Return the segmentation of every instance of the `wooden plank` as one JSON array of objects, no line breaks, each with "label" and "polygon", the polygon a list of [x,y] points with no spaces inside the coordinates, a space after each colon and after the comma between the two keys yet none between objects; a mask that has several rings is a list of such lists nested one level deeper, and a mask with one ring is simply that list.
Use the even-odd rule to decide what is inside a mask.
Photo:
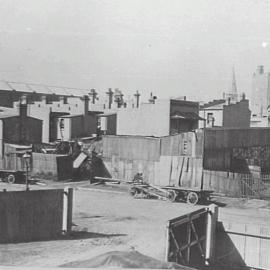
[{"label": "wooden plank", "polygon": [[[245,238],[246,242],[245,255],[245,261],[248,266],[252,267],[259,268],[260,264],[260,257],[261,249],[260,244],[261,242],[259,238],[247,236]],[[246,227],[245,233],[249,234],[260,235],[260,226],[251,224],[247,224]]]},{"label": "wooden plank", "polygon": [[55,190],[41,190],[23,191],[1,192],[0,195],[0,212],[1,216],[0,223],[0,242],[4,243],[18,241],[28,241],[48,239],[53,238],[61,234],[62,226],[63,202],[63,189],[59,189]]},{"label": "wooden plank", "polygon": [[159,168],[159,185],[161,186],[165,186],[169,184],[170,180],[171,165],[172,161],[171,156],[162,156],[160,157]]}]

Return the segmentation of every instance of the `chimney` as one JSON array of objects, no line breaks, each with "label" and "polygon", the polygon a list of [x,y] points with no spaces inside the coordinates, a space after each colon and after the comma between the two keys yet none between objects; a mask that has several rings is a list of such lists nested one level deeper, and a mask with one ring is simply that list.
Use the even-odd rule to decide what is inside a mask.
[{"label": "chimney", "polygon": [[264,66],[263,65],[259,65],[257,68],[257,73],[259,74],[263,74],[264,72]]},{"label": "chimney", "polygon": [[245,93],[242,93],[242,100],[245,100],[246,98],[246,97]]},{"label": "chimney", "polygon": [[84,102],[84,114],[85,116],[88,115],[89,105],[89,97],[86,95],[85,94],[83,98]]},{"label": "chimney", "polygon": [[96,93],[95,89],[91,89],[89,95],[91,96],[91,100],[92,104],[95,104],[95,100],[97,99],[97,91]]},{"label": "chimney", "polygon": [[118,88],[116,88],[114,94],[115,98],[114,101],[116,104],[117,108],[120,108],[123,104],[124,103],[123,98],[124,95],[122,93]]},{"label": "chimney", "polygon": [[65,99],[64,96],[60,96],[59,99],[60,104],[63,105],[65,103]]},{"label": "chimney", "polygon": [[109,88],[108,92],[105,94],[108,94],[109,98],[109,101],[108,108],[111,109],[111,107],[113,99],[113,92],[111,88]]},{"label": "chimney", "polygon": [[155,100],[158,98],[155,96],[154,97],[152,92],[150,93],[150,97],[149,101],[151,104],[155,104]]},{"label": "chimney", "polygon": [[27,96],[26,95],[22,95],[20,99],[20,104],[27,104]]},{"label": "chimney", "polygon": [[136,107],[138,108],[139,107],[139,103],[140,95],[138,91],[138,89],[134,95],[136,100]]},{"label": "chimney", "polygon": [[42,95],[41,100],[42,104],[46,104],[47,103],[47,99],[46,95]]},{"label": "chimney", "polygon": [[19,103],[19,114],[20,118],[26,118],[27,116],[27,104]]}]

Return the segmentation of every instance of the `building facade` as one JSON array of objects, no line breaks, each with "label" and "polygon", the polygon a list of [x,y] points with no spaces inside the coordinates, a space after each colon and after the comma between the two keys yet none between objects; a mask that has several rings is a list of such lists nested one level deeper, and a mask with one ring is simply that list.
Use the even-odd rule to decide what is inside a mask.
[{"label": "building facade", "polygon": [[258,66],[257,70],[256,71],[253,75],[252,82],[252,94],[251,105],[252,117],[256,118],[257,117],[261,118],[268,115],[267,109],[270,104],[270,73],[264,71],[264,66]]},{"label": "building facade", "polygon": [[233,104],[230,103],[229,100],[222,99],[218,100],[215,100],[205,104],[200,107],[200,116],[205,119],[204,123],[200,122],[200,128],[206,127],[207,128],[216,127],[237,128],[235,127],[243,128],[250,127],[251,112],[249,109],[249,101],[243,96],[242,100]]},{"label": "building facade", "polygon": [[149,103],[142,103],[139,108],[124,108],[117,111],[117,135],[129,135],[152,136],[159,137],[171,135],[198,129],[198,121],[202,119],[199,116],[199,103],[184,100],[172,99],[158,99]]}]

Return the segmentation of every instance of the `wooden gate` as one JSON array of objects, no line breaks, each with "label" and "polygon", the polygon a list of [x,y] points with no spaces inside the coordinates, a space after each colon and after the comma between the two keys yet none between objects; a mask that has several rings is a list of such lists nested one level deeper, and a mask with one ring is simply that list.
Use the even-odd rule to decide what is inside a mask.
[{"label": "wooden gate", "polygon": [[167,226],[166,262],[175,262],[184,265],[194,267],[199,267],[203,265],[209,265],[213,258],[214,243],[216,222],[217,222],[217,206],[211,204],[211,206],[197,210],[186,215],[181,216],[168,221]]}]

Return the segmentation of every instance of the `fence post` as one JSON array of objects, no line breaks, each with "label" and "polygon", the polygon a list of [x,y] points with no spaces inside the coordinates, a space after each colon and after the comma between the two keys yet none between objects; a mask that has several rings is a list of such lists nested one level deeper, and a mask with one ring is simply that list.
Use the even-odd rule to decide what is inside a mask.
[{"label": "fence post", "polygon": [[169,245],[170,247],[169,238],[170,238],[169,235],[170,231],[169,233],[170,227],[170,222],[168,221],[166,225],[166,241],[165,246],[166,244],[165,249],[165,261],[168,262],[169,262]]},{"label": "fence post", "polygon": [[68,190],[68,201],[67,218],[67,232],[70,232],[72,229],[72,220],[73,204],[73,190],[74,189],[70,188]]},{"label": "fence post", "polygon": [[216,231],[216,226],[218,215],[218,208],[216,205],[212,204],[208,207],[207,223],[206,228],[206,241],[205,260],[205,264],[208,265],[214,260],[215,241]]},{"label": "fence post", "polygon": [[71,188],[66,188],[64,189],[63,198],[63,212],[62,229],[62,233],[65,234],[71,231],[72,223],[72,209],[73,193],[73,189]]}]

